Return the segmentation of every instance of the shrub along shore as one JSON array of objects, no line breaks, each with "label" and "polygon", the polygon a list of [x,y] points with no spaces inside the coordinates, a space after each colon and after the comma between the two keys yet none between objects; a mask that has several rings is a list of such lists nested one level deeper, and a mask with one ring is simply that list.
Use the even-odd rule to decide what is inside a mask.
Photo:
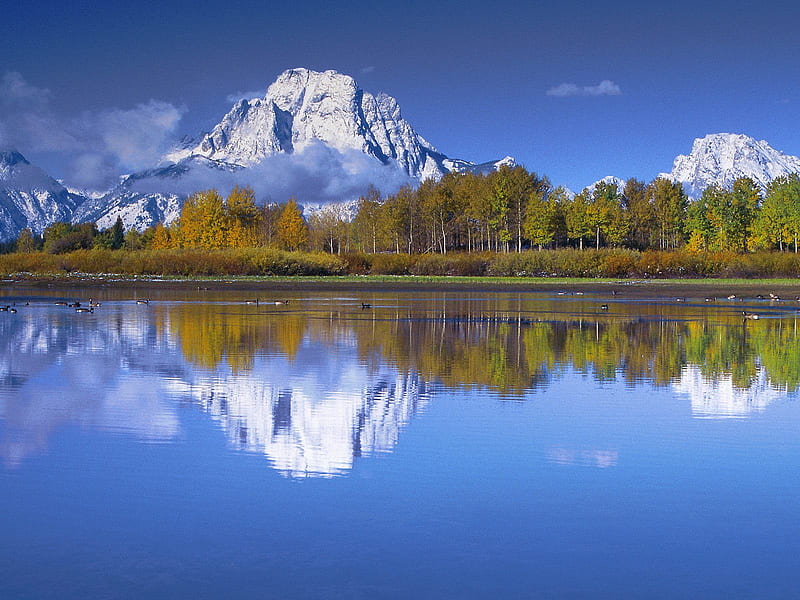
[{"label": "shrub along shore", "polygon": [[717,278],[800,278],[800,253],[766,252],[742,254],[734,252],[642,251],[623,249],[584,249],[533,250],[516,253],[458,253],[436,254],[353,253],[337,255],[320,252],[285,251],[269,248],[126,250],[112,250],[95,248],[60,254],[38,252],[0,254],[0,271],[4,276],[55,277],[72,274],[167,277],[219,277],[242,276],[268,277],[283,276],[359,276],[363,275],[520,278],[530,281],[540,278],[603,278],[648,280],[661,279]]}]

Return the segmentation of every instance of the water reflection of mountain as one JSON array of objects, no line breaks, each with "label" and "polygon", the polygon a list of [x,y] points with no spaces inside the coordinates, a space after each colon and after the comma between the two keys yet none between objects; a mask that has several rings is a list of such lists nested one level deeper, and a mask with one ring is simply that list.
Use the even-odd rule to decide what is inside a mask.
[{"label": "water reflection of mountain", "polygon": [[692,415],[698,418],[742,418],[764,411],[769,404],[786,395],[786,390],[777,388],[770,380],[764,368],[759,368],[748,387],[739,387],[735,384],[731,375],[721,375],[714,379],[707,378],[696,365],[684,366],[680,379],[672,386],[677,392],[688,395],[691,401]]},{"label": "water reflection of mountain", "polygon": [[277,470],[292,476],[330,476],[348,471],[359,456],[392,451],[404,426],[427,399],[426,385],[414,371],[401,371],[376,359],[364,360],[352,335],[335,335],[326,341],[303,334],[292,345],[293,356],[277,351],[247,357],[247,369],[242,369],[228,347],[223,355],[232,361],[196,366],[185,358],[186,352],[194,356],[174,326],[181,312],[110,310],[87,317],[50,309],[46,315],[29,313],[18,319],[0,321],[0,421],[0,454],[7,465],[16,465],[25,457],[45,450],[53,433],[67,426],[124,433],[146,441],[166,441],[179,436],[178,401],[188,399],[195,402],[221,424],[232,444],[244,450],[263,453]]},{"label": "water reflection of mountain", "polygon": [[120,432],[147,441],[171,440],[180,435],[179,400],[191,400],[218,422],[234,447],[264,454],[276,469],[291,476],[335,475],[349,470],[358,456],[390,451],[398,442],[401,431],[430,396],[430,381],[447,389],[480,388],[506,398],[525,398],[575,371],[598,381],[669,387],[688,396],[695,417],[745,417],[765,410],[775,399],[795,394],[800,383],[800,338],[792,318],[743,323],[741,318],[715,322],[627,318],[536,320],[529,314],[469,312],[463,307],[447,313],[425,313],[425,307],[406,312],[335,313],[246,311],[241,306],[177,303],[138,308],[129,304],[110,305],[89,316],[41,305],[0,320],[0,457],[9,465],[47,448],[55,431],[71,425]]},{"label": "water reflection of mountain", "polygon": [[274,468],[292,477],[327,476],[344,473],[352,468],[354,459],[360,456],[391,451],[397,443],[401,428],[409,422],[426,398],[425,385],[416,374],[398,372],[386,367],[377,373],[369,373],[366,368],[354,362],[343,366],[343,377],[333,386],[315,386],[304,380],[304,373],[293,372],[285,383],[273,383],[261,368],[248,375],[199,379],[186,391],[223,426],[232,444],[246,450],[265,454]]}]

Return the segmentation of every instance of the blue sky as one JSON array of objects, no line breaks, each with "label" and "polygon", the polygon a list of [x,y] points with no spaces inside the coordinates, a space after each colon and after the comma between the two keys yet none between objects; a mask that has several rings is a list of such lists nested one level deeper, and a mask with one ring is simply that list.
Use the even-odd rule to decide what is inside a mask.
[{"label": "blue sky", "polygon": [[[607,174],[648,180],[669,169],[676,154],[689,152],[693,138],[726,130],[768,140],[777,150],[800,155],[796,110],[800,97],[796,8],[775,2],[543,2],[494,4],[483,2],[332,3],[208,2],[106,2],[14,3],[5,7],[0,27],[0,145],[13,145],[57,177],[80,179],[82,170],[104,169],[108,174],[141,167],[175,137],[211,128],[230,108],[229,94],[265,88],[285,68],[333,69],[352,75],[369,92],[385,91],[398,98],[405,117],[417,131],[446,154],[480,162],[508,155],[560,184],[578,189]],[[64,122],[71,122],[71,133],[46,140]],[[118,139],[131,139],[131,145],[112,147]],[[76,155],[88,157],[76,166]],[[547,95],[553,88],[567,93]]]}]

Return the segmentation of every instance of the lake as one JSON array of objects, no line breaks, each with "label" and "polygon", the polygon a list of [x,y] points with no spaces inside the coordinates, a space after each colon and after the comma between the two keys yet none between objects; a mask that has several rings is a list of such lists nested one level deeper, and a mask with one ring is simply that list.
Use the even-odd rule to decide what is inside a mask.
[{"label": "lake", "polygon": [[[2,291],[0,328],[0,598],[795,598],[800,564],[800,406],[800,335],[797,302],[629,298],[621,294],[349,291],[319,292],[72,288],[27,289],[6,285]],[[82,313],[55,302],[87,302],[91,296],[100,306]]]}]

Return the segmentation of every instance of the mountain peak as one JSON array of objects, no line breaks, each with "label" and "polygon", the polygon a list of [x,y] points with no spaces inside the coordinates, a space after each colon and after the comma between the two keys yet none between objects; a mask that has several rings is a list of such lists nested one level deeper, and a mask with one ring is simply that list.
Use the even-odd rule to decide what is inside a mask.
[{"label": "mountain peak", "polygon": [[7,151],[0,151],[0,169],[12,167],[18,165],[29,165],[29,163],[22,154],[14,150],[9,150]]},{"label": "mountain peak", "polygon": [[729,188],[738,177],[750,177],[763,189],[775,178],[793,173],[800,172],[800,158],[785,154],[773,148],[764,140],[760,141],[744,134],[726,133],[713,133],[694,140],[690,154],[676,156],[671,173],[661,173],[660,176],[683,184],[687,194],[692,197],[698,197],[706,187],[716,184]]},{"label": "mountain peak", "polygon": [[[449,171],[449,159],[417,133],[402,116],[399,104],[395,98],[385,93],[372,94],[360,88],[353,77],[333,70],[317,71],[305,68],[293,68],[282,72],[268,88],[265,97],[238,101],[216,126],[195,145],[180,145],[164,157],[166,161],[176,163],[190,156],[199,156],[247,167],[253,166],[276,154],[301,152],[312,144],[321,143],[343,153],[356,152],[368,155],[385,165],[393,164],[408,176],[416,179],[437,178]],[[453,159],[454,164],[471,166],[475,163]]]}]

